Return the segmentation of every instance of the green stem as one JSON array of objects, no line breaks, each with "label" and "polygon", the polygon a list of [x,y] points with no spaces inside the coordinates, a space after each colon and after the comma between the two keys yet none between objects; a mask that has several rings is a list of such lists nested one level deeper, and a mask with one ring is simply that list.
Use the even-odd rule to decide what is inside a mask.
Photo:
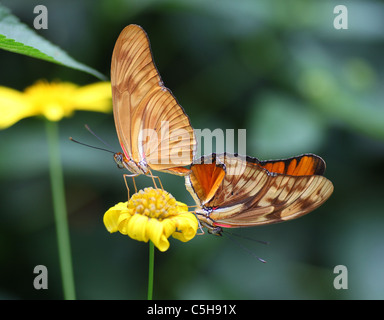
[{"label": "green stem", "polygon": [[61,161],[60,153],[58,128],[57,123],[46,120],[46,131],[48,140],[50,169],[50,176],[52,192],[57,238],[60,264],[63,288],[64,296],[65,300],[75,300],[75,290],[72,267],[70,243],[66,207],[64,185]]},{"label": "green stem", "polygon": [[153,287],[154,269],[154,245],[152,241],[149,241],[149,266],[148,285],[148,300],[152,300],[153,292]]}]

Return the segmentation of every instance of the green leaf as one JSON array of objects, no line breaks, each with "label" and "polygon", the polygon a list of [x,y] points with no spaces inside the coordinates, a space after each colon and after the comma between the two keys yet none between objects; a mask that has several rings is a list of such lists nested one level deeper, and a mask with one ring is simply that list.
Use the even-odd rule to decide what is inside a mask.
[{"label": "green leaf", "polygon": [[0,2],[0,48],[9,51],[25,55],[55,63],[68,67],[89,73],[102,80],[108,80],[105,76],[96,70],[89,67],[75,60],[64,51],[57,46],[48,41],[36,33],[26,25],[20,22],[16,16],[12,15],[8,8],[4,7]]}]

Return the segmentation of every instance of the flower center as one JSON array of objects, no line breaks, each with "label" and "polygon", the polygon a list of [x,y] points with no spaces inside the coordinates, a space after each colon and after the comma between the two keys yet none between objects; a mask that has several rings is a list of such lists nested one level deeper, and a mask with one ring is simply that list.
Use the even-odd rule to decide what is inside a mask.
[{"label": "flower center", "polygon": [[150,218],[155,218],[161,221],[161,220],[177,214],[177,208],[176,199],[171,195],[167,192],[161,189],[145,188],[132,196],[128,203],[128,209],[133,209],[136,214],[144,215]]}]

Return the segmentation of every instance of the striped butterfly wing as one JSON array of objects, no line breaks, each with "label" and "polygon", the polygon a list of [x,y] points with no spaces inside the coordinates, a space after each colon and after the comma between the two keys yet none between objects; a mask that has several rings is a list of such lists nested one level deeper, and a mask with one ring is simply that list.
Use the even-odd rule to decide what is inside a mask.
[{"label": "striped butterfly wing", "polygon": [[111,74],[113,109],[116,128],[120,143],[127,158],[137,163],[144,160],[151,169],[184,175],[190,171],[184,167],[192,162],[196,147],[195,136],[188,117],[171,92],[164,85],[153,61],[148,38],[144,30],[136,25],[128,25],[121,33],[116,42],[112,57]]},{"label": "striped butterfly wing", "polygon": [[[327,200],[333,191],[333,185],[329,180],[318,174],[324,172],[325,165],[322,159],[314,155],[306,155],[278,161],[260,161],[256,158],[227,154],[215,155],[219,161],[225,165],[226,174],[214,195],[209,201],[205,202],[204,207],[213,209],[206,222],[214,226],[229,227],[242,227],[268,224],[293,219],[303,215],[315,209]],[[291,173],[308,173],[308,175],[290,175],[283,173],[287,167]],[[263,167],[275,167],[277,172],[269,171]],[[202,162],[209,161],[209,156],[204,158]],[[192,189],[197,190],[201,187],[194,185]],[[304,168],[305,163],[312,169]],[[192,175],[197,173],[192,167]],[[202,219],[206,220],[203,215]]]},{"label": "striped butterfly wing", "polygon": [[312,154],[303,154],[303,155],[281,160],[276,160],[260,161],[254,158],[249,160],[252,162],[264,168],[270,172],[276,173],[296,176],[309,175],[323,175],[325,171],[326,166],[324,160],[320,157],[316,155]]}]

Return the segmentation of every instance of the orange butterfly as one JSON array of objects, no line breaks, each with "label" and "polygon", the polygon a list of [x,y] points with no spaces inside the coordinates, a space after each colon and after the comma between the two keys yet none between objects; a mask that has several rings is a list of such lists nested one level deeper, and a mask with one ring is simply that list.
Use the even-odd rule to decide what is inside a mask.
[{"label": "orange butterfly", "polygon": [[204,156],[191,165],[191,173],[185,177],[186,188],[191,194],[198,206],[196,214],[202,224],[211,233],[221,235],[222,228],[247,227],[269,224],[294,219],[310,212],[318,207],[327,200],[333,191],[333,184],[323,176],[325,169],[325,162],[319,157],[313,154],[307,154],[283,160],[263,161],[247,156],[242,156],[235,154],[224,153]]},{"label": "orange butterfly", "polygon": [[153,61],[149,40],[145,32],[140,26],[130,25],[123,29],[116,42],[112,56],[111,71],[111,82],[112,88],[113,110],[116,128],[120,144],[123,151],[115,154],[114,158],[119,167],[128,169],[135,176],[139,174],[148,174],[152,175],[150,169],[181,175],[189,174],[190,170],[183,167],[191,164],[196,148],[195,136],[188,117],[171,92],[164,85]]}]

